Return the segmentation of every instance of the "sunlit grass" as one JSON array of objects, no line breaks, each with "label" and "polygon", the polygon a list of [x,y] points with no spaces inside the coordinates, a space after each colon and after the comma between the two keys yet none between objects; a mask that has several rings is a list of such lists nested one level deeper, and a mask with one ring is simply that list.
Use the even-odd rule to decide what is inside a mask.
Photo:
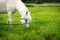
[{"label": "sunlit grass", "polygon": [[[59,39],[60,40],[60,35],[59,37],[60,33],[60,7],[28,7],[29,11],[31,12],[32,20],[30,24],[30,28],[26,29],[25,27],[21,25],[20,21],[20,17],[21,17],[18,11],[16,11],[12,18],[13,18],[13,22],[11,23],[16,24],[11,26],[11,28],[8,24],[7,26],[7,21],[8,15],[6,14],[1,14],[0,13],[0,39],[4,40],[2,39],[7,40],[46,40],[44,39],[49,40],[47,39],[51,38],[51,40],[58,40]],[[4,23],[6,25],[2,25],[1,23]],[[49,37],[48,38],[48,36],[49,36]]]}]

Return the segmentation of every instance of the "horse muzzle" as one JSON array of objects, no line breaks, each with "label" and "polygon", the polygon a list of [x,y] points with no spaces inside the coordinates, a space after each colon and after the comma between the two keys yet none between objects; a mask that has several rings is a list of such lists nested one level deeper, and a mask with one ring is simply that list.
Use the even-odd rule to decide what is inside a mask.
[{"label": "horse muzzle", "polygon": [[22,20],[21,18],[21,23],[27,28],[29,28],[29,20],[24,18]]}]

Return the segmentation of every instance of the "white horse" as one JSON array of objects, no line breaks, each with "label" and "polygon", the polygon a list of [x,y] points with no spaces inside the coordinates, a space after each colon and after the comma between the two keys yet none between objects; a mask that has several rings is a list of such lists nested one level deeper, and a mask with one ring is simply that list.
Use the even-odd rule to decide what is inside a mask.
[{"label": "white horse", "polygon": [[21,0],[0,0],[0,12],[8,12],[8,23],[11,24],[12,24],[12,13],[13,11],[18,10],[18,11],[21,15],[21,23],[25,25],[25,27],[29,27],[29,23],[31,20],[30,12],[28,10],[24,4]]}]

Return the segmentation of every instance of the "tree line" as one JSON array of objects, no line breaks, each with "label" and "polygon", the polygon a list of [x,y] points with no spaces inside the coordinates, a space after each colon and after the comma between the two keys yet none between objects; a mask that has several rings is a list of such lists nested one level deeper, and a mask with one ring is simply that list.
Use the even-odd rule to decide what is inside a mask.
[{"label": "tree line", "polygon": [[57,3],[58,2],[59,4],[60,0],[22,0],[23,2],[28,3],[35,3],[39,4],[42,3]]}]

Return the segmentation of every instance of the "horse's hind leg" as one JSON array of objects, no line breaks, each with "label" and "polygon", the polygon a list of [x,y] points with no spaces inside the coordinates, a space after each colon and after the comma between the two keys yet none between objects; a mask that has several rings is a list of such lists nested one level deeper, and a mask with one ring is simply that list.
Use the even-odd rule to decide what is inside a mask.
[{"label": "horse's hind leg", "polygon": [[8,24],[12,24],[12,11],[8,11]]}]

